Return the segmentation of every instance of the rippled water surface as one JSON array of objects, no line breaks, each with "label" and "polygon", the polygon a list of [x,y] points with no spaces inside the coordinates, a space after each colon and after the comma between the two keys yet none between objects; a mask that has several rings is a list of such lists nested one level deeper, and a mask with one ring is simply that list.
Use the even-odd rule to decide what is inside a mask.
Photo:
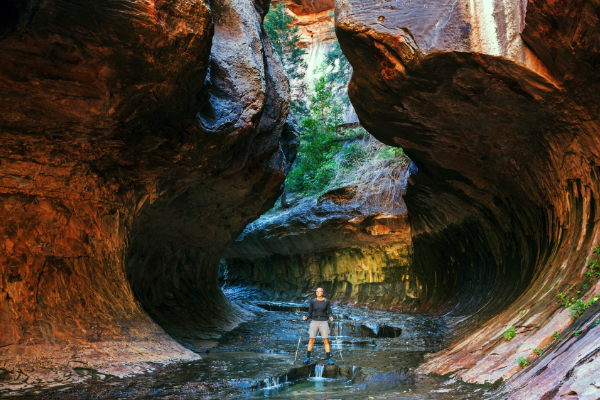
[{"label": "rippled water surface", "polygon": [[[336,365],[325,367],[322,339],[317,339],[311,364],[303,365],[308,337],[306,326],[301,320],[305,306],[301,304],[253,302],[240,304],[256,314],[256,318],[241,325],[221,338],[217,346],[202,354],[199,361],[157,367],[155,371],[126,378],[109,377],[99,380],[93,375],[85,383],[53,388],[38,388],[21,393],[22,398],[51,399],[202,399],[206,398],[235,399],[245,398],[302,399],[462,399],[481,397],[489,390],[482,386],[465,384],[450,377],[425,376],[414,373],[414,369],[424,362],[426,354],[436,352],[446,346],[447,328],[444,319],[382,311],[365,310],[348,307],[334,307],[336,320],[331,327],[332,354]],[[300,349],[295,362],[294,357],[300,339]]]}]

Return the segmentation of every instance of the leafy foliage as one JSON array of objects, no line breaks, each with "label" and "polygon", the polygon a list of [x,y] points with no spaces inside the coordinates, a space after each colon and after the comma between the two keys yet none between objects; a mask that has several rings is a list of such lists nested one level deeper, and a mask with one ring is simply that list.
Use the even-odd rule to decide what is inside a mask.
[{"label": "leafy foliage", "polygon": [[352,142],[343,148],[339,155],[340,160],[339,165],[345,169],[349,169],[356,165],[357,165],[365,161],[369,155],[367,149],[358,142]]},{"label": "leafy foliage", "polygon": [[402,149],[387,146],[371,137],[362,127],[341,131],[338,126],[342,122],[341,115],[342,106],[338,98],[328,87],[325,76],[316,81],[310,100],[310,112],[301,122],[302,131],[298,156],[286,180],[286,190],[304,195],[318,195],[331,188],[345,186],[355,186],[357,190],[355,200],[367,205],[374,201],[379,209],[397,206],[403,185],[398,182],[402,175],[407,161]]},{"label": "leafy foliage", "polygon": [[[346,86],[353,70],[343,54],[339,43],[335,41],[332,49],[326,54],[323,65],[319,68],[320,78],[316,79],[304,107],[301,101],[296,101],[297,106],[292,105],[292,110],[301,120],[300,145],[297,158],[286,180],[286,191],[304,196],[318,195],[334,187],[356,182],[356,187],[367,189],[359,195],[383,194],[396,203],[403,186],[397,182],[401,174],[401,167],[405,167],[407,159],[402,149],[386,146],[372,139],[365,140],[371,136],[361,127],[352,132],[341,132],[339,126],[343,122],[342,116],[349,103]],[[290,78],[299,81],[303,79],[306,65],[296,61],[302,58],[299,51],[294,50],[298,43],[297,27],[290,28],[292,19],[288,14],[282,1],[280,6],[276,6],[265,21],[265,26],[282,60]],[[293,50],[286,60],[286,49]],[[301,66],[302,75],[295,66]]]},{"label": "leafy foliage", "polygon": [[310,98],[309,114],[301,122],[302,131],[297,159],[286,181],[286,186],[290,191],[310,193],[316,193],[321,192],[326,188],[333,178],[335,173],[335,157],[341,148],[341,142],[337,140],[338,136],[336,132],[337,126],[342,122],[341,115],[342,108],[332,92],[327,89],[325,78],[321,77],[315,83],[314,91]]},{"label": "leafy foliage", "polygon": [[513,326],[511,326],[505,333],[504,331],[504,336],[505,340],[509,341],[512,339],[516,337],[515,327]]},{"label": "leafy foliage", "polygon": [[303,59],[305,51],[298,46],[300,36],[298,33],[299,27],[293,24],[294,19],[287,11],[286,1],[282,1],[273,5],[267,14],[264,21],[264,26],[277,54],[278,54],[284,69],[290,81],[291,87],[291,111],[296,115],[304,115],[308,111],[305,100],[306,94],[306,88],[303,82],[307,66]]},{"label": "leafy foliage", "polygon": [[522,357],[519,357],[517,361],[521,366],[523,368],[527,367],[529,364],[529,363],[526,358]]},{"label": "leafy foliage", "polygon": [[324,63],[326,66],[324,75],[327,83],[335,94],[336,93],[341,100],[345,105],[349,105],[350,101],[347,92],[347,85],[352,73],[352,68],[342,51],[338,40],[334,41],[333,49],[326,53]]},{"label": "leafy foliage", "polygon": [[585,311],[587,309],[593,304],[600,298],[600,296],[596,295],[586,302],[582,302],[584,301],[582,299],[578,299],[576,302],[571,305],[571,316],[572,318],[576,318],[583,314]]},{"label": "leafy foliage", "polygon": [[[575,291],[577,296],[586,291],[591,287],[594,280],[600,279],[600,263],[598,259],[600,256],[600,245],[592,250],[596,258],[591,259],[588,264],[589,270],[585,272],[585,276],[587,279],[581,286],[580,290],[576,290],[578,284],[572,286],[564,292],[557,292],[556,297],[558,297],[563,306],[571,309],[571,317],[575,319],[582,315],[586,310],[600,298],[600,296],[596,295],[585,301],[586,296],[587,298],[591,294],[583,294],[581,298],[571,297],[566,296],[570,292]],[[554,286],[558,285],[558,280],[557,282]]]}]

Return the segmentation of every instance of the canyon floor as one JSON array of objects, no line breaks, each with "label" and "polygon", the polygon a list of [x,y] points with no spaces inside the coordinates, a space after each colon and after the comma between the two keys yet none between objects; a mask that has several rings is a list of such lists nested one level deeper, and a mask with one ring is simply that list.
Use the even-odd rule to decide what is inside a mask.
[{"label": "canyon floor", "polygon": [[[39,386],[11,393],[13,398],[24,399],[228,399],[251,398],[342,399],[455,399],[482,398],[496,389],[493,385],[475,385],[463,383],[452,376],[422,375],[413,372],[429,355],[446,347],[453,321],[442,317],[429,317],[377,310],[367,310],[344,306],[334,306],[335,320],[331,325],[332,352],[335,366],[325,366],[323,343],[319,337],[316,342],[311,363],[303,365],[308,337],[306,326],[301,320],[305,307],[303,303],[265,302],[255,300],[237,303],[256,315],[253,319],[242,324],[218,340],[195,344],[205,346],[206,350],[198,361],[156,367],[154,371],[122,378],[99,375],[95,370],[82,368],[77,372],[90,378],[83,383],[49,387]],[[295,354],[301,330],[300,348],[296,360]]]}]

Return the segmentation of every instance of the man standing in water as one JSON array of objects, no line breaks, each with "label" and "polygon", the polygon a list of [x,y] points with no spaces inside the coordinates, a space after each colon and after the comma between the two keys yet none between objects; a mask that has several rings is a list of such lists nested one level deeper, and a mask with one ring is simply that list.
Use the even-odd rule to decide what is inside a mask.
[{"label": "man standing in water", "polygon": [[316,337],[318,331],[320,333],[324,343],[326,353],[327,363],[331,365],[335,364],[331,359],[331,351],[328,339],[330,330],[328,320],[333,322],[333,315],[330,301],[322,296],[324,292],[322,288],[317,288],[316,293],[317,299],[312,299],[309,303],[309,310],[307,315],[303,317],[303,322],[310,318],[311,320],[309,331],[309,342],[307,352],[307,357],[304,361],[305,365],[310,362],[311,353]]}]

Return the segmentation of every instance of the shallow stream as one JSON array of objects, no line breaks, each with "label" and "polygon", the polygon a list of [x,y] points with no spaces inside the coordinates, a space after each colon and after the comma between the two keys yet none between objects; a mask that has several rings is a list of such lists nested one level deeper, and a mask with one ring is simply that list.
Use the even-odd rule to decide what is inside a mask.
[{"label": "shallow stream", "polygon": [[[312,361],[307,365],[303,364],[308,340],[307,327],[301,320],[305,308],[303,304],[253,302],[240,304],[256,314],[255,318],[223,336],[217,343],[206,342],[206,351],[198,361],[157,367],[155,371],[125,378],[107,377],[100,379],[94,374],[84,383],[52,388],[38,388],[21,393],[21,398],[50,399],[238,399],[242,398],[303,399],[465,399],[483,396],[489,388],[462,383],[450,377],[426,376],[414,373],[414,369],[424,362],[426,355],[444,348],[448,330],[444,319],[382,311],[365,310],[348,307],[334,307],[336,319],[331,326],[331,337],[334,366],[325,366],[323,341],[318,337],[314,347]],[[300,350],[296,356],[298,341]]]}]

